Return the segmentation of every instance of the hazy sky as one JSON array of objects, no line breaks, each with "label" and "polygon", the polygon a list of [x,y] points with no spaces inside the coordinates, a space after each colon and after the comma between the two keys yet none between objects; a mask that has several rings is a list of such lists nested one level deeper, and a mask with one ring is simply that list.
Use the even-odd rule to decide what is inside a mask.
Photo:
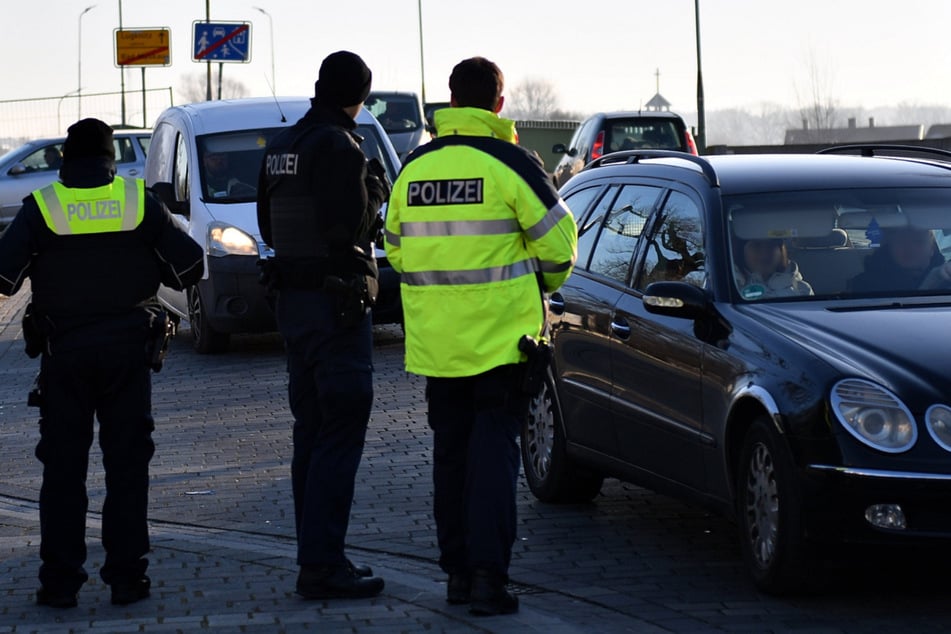
[{"label": "hazy sky", "polygon": [[[843,106],[872,108],[905,102],[923,105],[950,104],[951,0],[700,0],[703,77],[707,111],[740,106],[755,110],[763,101],[793,107],[809,103],[812,86],[817,85]],[[453,64],[468,56],[483,55],[500,64],[510,90],[529,77],[553,83],[562,108],[581,112],[640,106],[655,93],[655,70],[660,69],[660,90],[677,111],[692,112],[696,107],[696,57],[693,0],[611,0],[530,2],[526,0],[421,0],[425,58],[426,97],[431,101],[448,100],[447,78]],[[360,2],[300,0],[210,0],[212,21],[252,21],[252,62],[225,65],[224,75],[247,84],[253,95],[270,95],[271,43],[268,17],[252,8],[257,5],[272,15],[277,93],[311,95],[319,62],[328,53],[345,48],[361,54],[374,72],[374,88],[420,91],[420,59],[417,0],[364,0]],[[3,0],[0,23],[0,59],[4,59],[0,100],[62,96],[77,89],[79,15],[86,6],[95,5],[82,19],[82,80],[84,93],[119,90],[120,72],[114,65],[114,46],[120,0]],[[205,0],[122,0],[124,28],[171,28],[172,66],[147,69],[147,87],[179,87],[182,75],[204,73],[204,65],[192,61],[192,22],[205,18]],[[139,69],[126,70],[126,88],[131,94],[141,88]]]}]

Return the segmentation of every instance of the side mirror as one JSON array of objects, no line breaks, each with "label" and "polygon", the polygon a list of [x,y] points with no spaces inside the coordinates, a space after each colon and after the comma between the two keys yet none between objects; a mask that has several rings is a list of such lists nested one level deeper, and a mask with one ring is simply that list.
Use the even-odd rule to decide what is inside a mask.
[{"label": "side mirror", "polygon": [[27,168],[21,163],[16,163],[8,172],[8,174],[13,175],[17,175],[22,174],[27,172]]},{"label": "side mirror", "polygon": [[706,291],[694,285],[683,282],[655,282],[648,285],[644,292],[643,299],[645,309],[650,313],[688,319],[696,319],[711,315],[709,296]]},{"label": "side mirror", "polygon": [[558,143],[553,145],[552,150],[551,150],[553,154],[564,154],[568,153],[567,147],[562,143]]},{"label": "side mirror", "polygon": [[191,214],[188,201],[181,201],[177,200],[174,187],[171,183],[163,182],[152,184],[150,189],[171,212],[187,217]]}]

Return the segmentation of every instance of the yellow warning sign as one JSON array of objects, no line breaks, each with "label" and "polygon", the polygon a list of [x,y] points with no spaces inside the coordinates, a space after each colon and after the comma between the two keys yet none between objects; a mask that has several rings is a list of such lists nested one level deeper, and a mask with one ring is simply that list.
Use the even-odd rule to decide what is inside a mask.
[{"label": "yellow warning sign", "polygon": [[165,28],[157,29],[115,29],[115,64],[120,67],[131,66],[170,66],[170,29]]}]

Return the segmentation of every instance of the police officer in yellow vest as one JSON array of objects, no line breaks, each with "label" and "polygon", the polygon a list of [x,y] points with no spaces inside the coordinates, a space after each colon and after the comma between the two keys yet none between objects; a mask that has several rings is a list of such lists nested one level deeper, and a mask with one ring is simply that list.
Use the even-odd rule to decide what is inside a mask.
[{"label": "police officer in yellow vest", "polygon": [[85,568],[86,481],[89,452],[97,416],[107,491],[102,511],[102,540],[106,555],[99,575],[111,588],[112,604],[128,604],[149,596],[147,514],[149,462],[153,454],[150,368],[159,369],[167,319],[155,297],[160,283],[179,289],[196,283],[203,273],[203,249],[178,227],[160,201],[145,190],[143,180],[116,178],[113,129],[98,119],[84,119],[69,127],[58,182],[32,193],[0,240],[0,292],[12,296],[29,276],[33,297],[23,324],[29,356],[41,355],[39,380],[40,438],[35,454],[44,466],[40,495],[40,588],[35,599],[41,605],[63,608],[77,606],[77,593],[88,577]]},{"label": "police officer in yellow vest", "polygon": [[529,401],[521,386],[527,359],[518,346],[523,335],[538,339],[542,333],[545,310],[542,293],[556,290],[569,275],[575,259],[577,233],[573,218],[536,157],[516,145],[514,122],[497,116],[502,106],[503,75],[494,63],[479,57],[462,61],[453,70],[449,81],[452,107],[436,111],[437,139],[411,153],[392,191],[387,212],[385,242],[389,262],[401,275],[407,370],[427,377],[428,419],[434,434],[434,509],[442,569],[449,574],[447,600],[451,603],[469,603],[473,614],[513,613],[519,602],[505,587],[516,527],[516,484],[519,467],[519,450],[516,441]]}]

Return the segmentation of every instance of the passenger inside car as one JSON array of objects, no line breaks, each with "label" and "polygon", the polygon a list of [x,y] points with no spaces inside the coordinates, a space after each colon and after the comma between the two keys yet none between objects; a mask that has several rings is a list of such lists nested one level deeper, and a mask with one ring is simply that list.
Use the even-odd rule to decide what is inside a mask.
[{"label": "passenger inside car", "polygon": [[796,263],[789,258],[787,249],[784,239],[766,239],[734,240],[734,274],[737,286],[743,299],[750,300],[778,297],[813,295],[813,289],[803,278]]},{"label": "passenger inside car", "polygon": [[951,263],[947,263],[939,250],[932,230],[909,226],[882,228],[881,246],[866,258],[864,271],[849,281],[849,290],[854,293],[907,291],[951,288]]}]

